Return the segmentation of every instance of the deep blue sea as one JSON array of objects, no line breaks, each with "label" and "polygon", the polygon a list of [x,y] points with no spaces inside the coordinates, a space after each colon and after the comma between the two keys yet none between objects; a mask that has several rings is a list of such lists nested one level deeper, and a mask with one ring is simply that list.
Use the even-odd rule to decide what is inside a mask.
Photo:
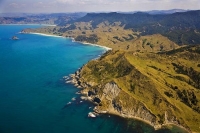
[{"label": "deep blue sea", "polygon": [[[79,90],[70,84],[66,84],[62,77],[73,73],[84,64],[90,60],[96,58],[106,51],[103,48],[89,45],[85,45],[78,43],[66,38],[46,36],[31,34],[18,34],[22,29],[29,28],[37,28],[42,26],[40,25],[0,25],[0,133],[151,133],[158,132],[163,133],[174,132],[183,132],[175,126],[171,130],[165,129],[156,132],[151,126],[136,120],[129,120],[118,117],[117,116],[103,115],[93,119],[87,117],[88,112],[92,110],[88,107],[93,107],[92,103],[86,101],[80,102],[80,95],[74,94]],[[73,101],[71,105],[67,106],[65,105],[74,97],[76,97],[77,101]],[[20,40],[11,40],[12,36],[17,36]]]}]

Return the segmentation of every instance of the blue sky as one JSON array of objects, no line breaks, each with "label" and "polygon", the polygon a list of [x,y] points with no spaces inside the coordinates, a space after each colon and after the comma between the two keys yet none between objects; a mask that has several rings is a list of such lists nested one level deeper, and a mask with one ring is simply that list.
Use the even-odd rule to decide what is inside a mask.
[{"label": "blue sky", "polygon": [[65,12],[93,12],[112,11],[139,11],[158,10],[179,9],[189,9],[196,10],[200,9],[200,0],[0,0],[0,13],[14,12],[33,13],[44,13]]}]

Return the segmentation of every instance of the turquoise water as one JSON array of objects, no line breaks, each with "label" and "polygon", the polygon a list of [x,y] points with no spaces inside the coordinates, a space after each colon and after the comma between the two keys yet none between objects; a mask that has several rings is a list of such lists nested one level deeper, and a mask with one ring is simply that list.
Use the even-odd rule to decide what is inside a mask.
[{"label": "turquoise water", "polygon": [[[134,133],[169,132],[173,131],[167,130],[154,131],[152,127],[139,121],[133,120],[127,120],[116,116],[102,115],[94,119],[88,118],[87,114],[92,110],[88,108],[94,106],[90,103],[85,101],[80,103],[80,96],[75,94],[79,89],[70,84],[66,84],[62,77],[73,73],[84,64],[90,60],[96,58],[103,53],[105,49],[89,45],[84,45],[79,43],[73,42],[69,39],[58,37],[54,37],[31,34],[18,34],[18,32],[25,28],[35,28],[42,27],[39,25],[0,25],[0,133]],[[77,100],[71,103],[71,105],[67,106],[66,105],[74,96]],[[11,40],[10,38],[15,35],[20,39],[18,40]],[[174,127],[173,132],[181,131]]]}]

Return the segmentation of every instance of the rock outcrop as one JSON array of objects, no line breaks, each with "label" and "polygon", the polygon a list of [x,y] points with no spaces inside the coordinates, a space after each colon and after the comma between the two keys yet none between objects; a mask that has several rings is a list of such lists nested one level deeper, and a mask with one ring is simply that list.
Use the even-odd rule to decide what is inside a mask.
[{"label": "rock outcrop", "polygon": [[121,90],[120,89],[115,82],[109,82],[111,83],[107,83],[104,88],[103,90],[103,94],[107,97],[110,97],[108,98],[113,99],[118,96],[118,95]]},{"label": "rock outcrop", "polygon": [[[87,98],[83,98],[93,102],[98,105],[93,109],[98,113],[109,113],[118,115],[123,117],[141,119],[155,127],[156,124],[156,116],[151,113],[144,104],[130,96],[125,92],[119,88],[117,84],[113,81],[105,84],[102,88],[95,88],[97,87],[92,85],[96,83],[88,83],[82,78],[80,76],[81,69],[80,69],[73,75],[71,75],[72,79],[72,83],[79,86],[84,89],[81,91],[84,96],[85,94]],[[122,102],[124,101],[122,95],[129,99],[127,103]],[[99,91],[97,94],[96,90],[102,90],[104,91]],[[134,106],[130,105],[134,104]],[[98,86],[99,87],[101,87],[102,86]]]},{"label": "rock outcrop", "polygon": [[[145,106],[145,105],[132,97],[130,97],[127,93],[120,89],[116,83],[114,82],[110,82],[105,85],[103,90],[103,94],[101,98],[101,100],[109,104],[106,111],[110,113],[118,114],[119,115],[123,117],[134,118],[139,118],[146,121],[147,122],[154,126],[156,121],[156,116],[151,113]],[[97,109],[98,111],[98,108],[101,113],[102,109],[101,106],[98,106]],[[126,101],[123,100],[123,96],[124,96],[129,99]],[[134,106],[131,105],[134,103]]]}]

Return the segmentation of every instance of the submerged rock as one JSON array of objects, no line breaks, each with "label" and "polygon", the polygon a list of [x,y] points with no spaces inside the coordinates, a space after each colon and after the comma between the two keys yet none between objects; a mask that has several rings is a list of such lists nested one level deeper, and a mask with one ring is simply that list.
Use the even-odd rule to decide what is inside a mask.
[{"label": "submerged rock", "polygon": [[75,101],[77,99],[74,97],[70,100]]}]

